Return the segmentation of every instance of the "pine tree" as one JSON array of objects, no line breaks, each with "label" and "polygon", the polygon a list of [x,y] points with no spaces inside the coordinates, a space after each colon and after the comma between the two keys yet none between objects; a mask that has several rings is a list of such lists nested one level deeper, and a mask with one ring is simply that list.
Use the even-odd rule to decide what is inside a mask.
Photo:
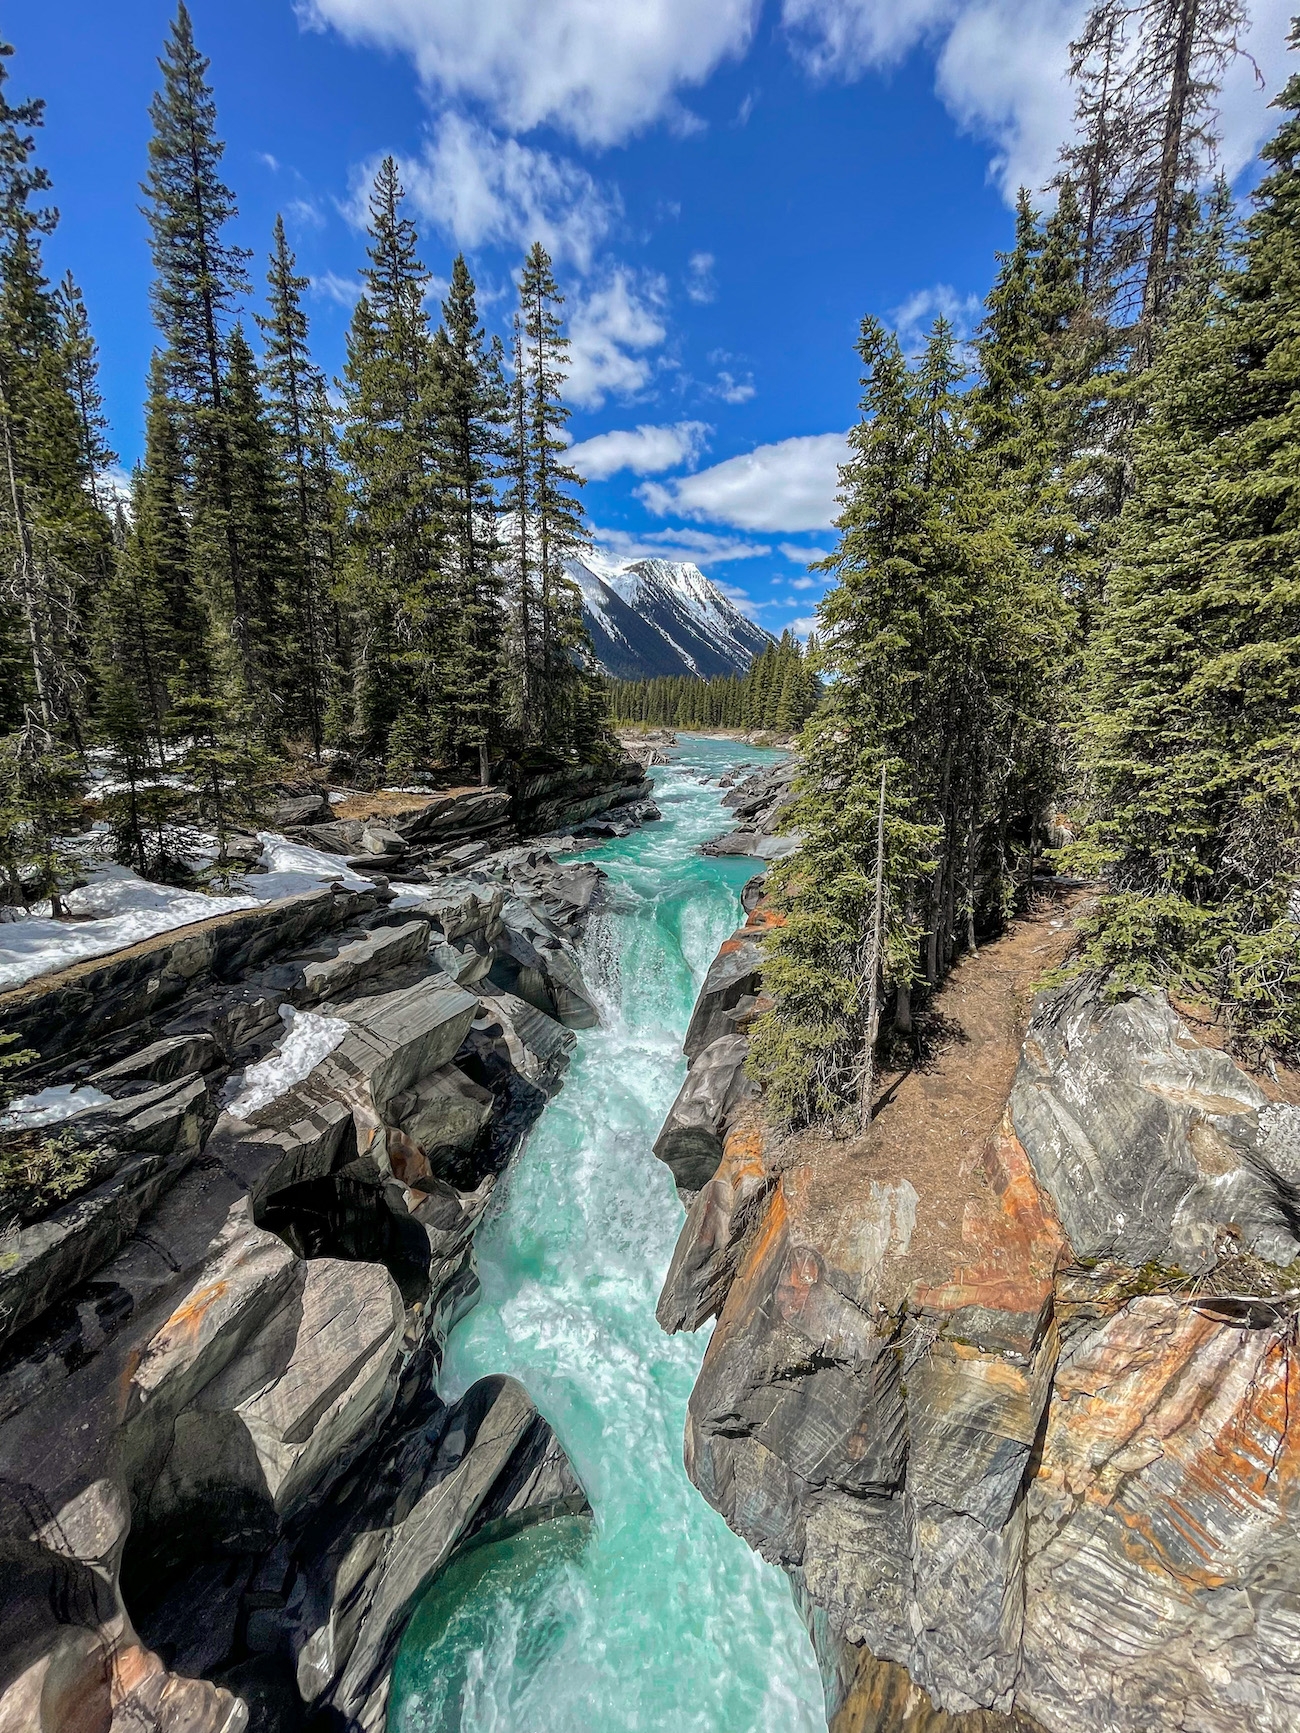
[{"label": "pine tree", "polygon": [[[294,567],[288,502],[269,418],[261,397],[257,365],[240,323],[236,323],[227,344],[227,361],[223,384],[225,429],[230,471],[230,521],[241,552],[248,646],[264,683],[259,693],[259,726],[266,741],[279,740],[288,717],[283,697],[285,620],[282,592]],[[234,689],[241,683],[234,677],[228,683]]]},{"label": "pine tree", "polygon": [[1098,0],[1072,49],[1071,71],[1076,81],[1078,138],[1061,153],[1067,173],[1081,193],[1084,212],[1084,278],[1090,302],[1102,312],[1133,322],[1134,358],[1139,369],[1148,364],[1181,280],[1189,235],[1198,222],[1198,189],[1214,162],[1218,142],[1216,101],[1224,70],[1241,51],[1238,39],[1248,17],[1242,0]]},{"label": "pine tree", "polygon": [[437,406],[431,342],[423,301],[429,275],[418,259],[415,227],[402,213],[403,192],[393,158],[381,163],[369,203],[369,264],[363,273],[366,286],[349,329],[345,379],[347,395],[341,453],[348,472],[351,514],[343,585],[356,629],[352,731],[361,751],[387,758],[393,771],[412,771],[434,754],[448,731],[448,708],[440,655],[447,656],[452,603],[443,570],[442,526],[438,515],[435,424]]},{"label": "pine tree", "polygon": [[29,202],[50,186],[47,174],[34,162],[35,132],[44,118],[41,102],[11,105],[4,94],[10,48],[0,43],[0,533],[7,567],[6,596],[24,644],[22,684],[8,695],[9,716],[17,724],[31,702],[43,734],[82,743],[86,671],[83,612],[97,567],[101,569],[110,532],[91,490],[94,454],[86,445],[74,393],[75,355],[68,342],[58,300],[44,276],[41,239],[53,230],[57,213]]},{"label": "pine tree", "polygon": [[457,679],[458,741],[477,756],[481,785],[489,785],[491,757],[502,745],[501,687],[503,670],[502,615],[504,584],[494,481],[507,447],[503,430],[510,416],[500,342],[488,345],[478,317],[474,285],[462,254],[457,255],[433,355],[438,379],[437,431],[442,505],[454,567],[460,632]]},{"label": "pine tree", "polygon": [[1108,878],[1084,960],[1111,970],[1113,986],[1169,985],[1217,1003],[1237,1037],[1292,1053],[1300,1046],[1300,962],[1292,901],[1300,874],[1300,544],[1296,527],[1300,470],[1300,300],[1300,78],[1293,78],[1277,101],[1287,117],[1263,154],[1271,170],[1256,192],[1237,267],[1200,308],[1187,304],[1146,380],[1148,415],[1135,440],[1135,479],[1089,671],[1088,711],[1079,739],[1093,815],[1078,858]]}]

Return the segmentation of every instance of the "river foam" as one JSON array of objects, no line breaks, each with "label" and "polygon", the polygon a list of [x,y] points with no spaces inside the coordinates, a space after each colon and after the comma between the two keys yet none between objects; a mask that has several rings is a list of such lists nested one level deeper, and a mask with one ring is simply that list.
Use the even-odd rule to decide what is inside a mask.
[{"label": "river foam", "polygon": [[602,1004],[603,1027],[580,1033],[572,1070],[502,1187],[500,1207],[477,1241],[483,1296],[450,1339],[441,1390],[452,1398],[485,1374],[509,1373],[520,1379],[560,1437],[592,1500],[595,1524],[551,1523],[466,1555],[428,1590],[408,1629],[394,1673],[390,1733],[816,1733],[825,1726],[821,1687],[811,1649],[783,1574],[759,1560],[690,1486],[681,1463],[685,1411],[708,1333],[667,1338],[658,1329],[653,1308],[683,1217],[669,1174],[650,1147],[685,1072],[680,1044],[703,973],[738,916],[738,891],[756,863],[699,856],[696,846],[729,823],[714,778],[746,758],[755,764],[774,757],[731,742],[686,738],[674,764],[654,772],[663,821],[591,852],[609,874],[612,908],[588,934],[588,967]]}]

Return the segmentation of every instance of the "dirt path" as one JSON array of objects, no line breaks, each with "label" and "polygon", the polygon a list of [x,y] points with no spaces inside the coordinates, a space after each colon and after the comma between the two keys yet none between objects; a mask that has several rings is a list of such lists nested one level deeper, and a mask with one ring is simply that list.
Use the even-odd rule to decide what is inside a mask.
[{"label": "dirt path", "polygon": [[800,1134],[782,1152],[782,1166],[807,1165],[816,1170],[811,1215],[825,1214],[827,1229],[851,1212],[852,1200],[873,1188],[908,1180],[918,1195],[915,1226],[906,1255],[888,1260],[888,1291],[878,1295],[892,1309],[915,1282],[943,1282],[963,1255],[961,1232],[966,1209],[988,1190],[980,1160],[1006,1106],[1034,997],[1044,974],[1064,961],[1073,941],[1073,925],[1083,894],[1072,893],[1014,921],[1005,934],[955,966],[935,1000],[943,1031],[923,1063],[903,1072],[885,1071],[879,1082],[871,1137],[837,1139],[815,1132]]}]

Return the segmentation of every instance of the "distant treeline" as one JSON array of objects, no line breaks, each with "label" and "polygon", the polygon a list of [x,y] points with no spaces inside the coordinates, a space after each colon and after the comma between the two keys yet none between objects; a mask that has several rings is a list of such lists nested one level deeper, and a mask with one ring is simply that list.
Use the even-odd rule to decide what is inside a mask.
[{"label": "distant treeline", "polygon": [[611,718],[617,726],[644,725],[680,728],[728,728],[793,732],[800,729],[819,704],[821,686],[811,667],[811,658],[790,631],[756,658],[746,675],[703,679],[692,676],[658,677],[650,680],[615,682],[610,687]]}]

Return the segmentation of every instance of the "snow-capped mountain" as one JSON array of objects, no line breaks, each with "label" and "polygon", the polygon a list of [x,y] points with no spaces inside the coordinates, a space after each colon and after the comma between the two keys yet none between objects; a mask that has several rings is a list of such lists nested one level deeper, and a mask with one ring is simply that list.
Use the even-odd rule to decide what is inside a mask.
[{"label": "snow-capped mountain", "polygon": [[745,673],[753,657],[771,642],[770,635],[740,612],[694,564],[654,559],[612,562],[593,552],[567,562],[565,570],[582,591],[585,620],[597,659],[606,673],[621,680],[692,674],[704,677]]}]

